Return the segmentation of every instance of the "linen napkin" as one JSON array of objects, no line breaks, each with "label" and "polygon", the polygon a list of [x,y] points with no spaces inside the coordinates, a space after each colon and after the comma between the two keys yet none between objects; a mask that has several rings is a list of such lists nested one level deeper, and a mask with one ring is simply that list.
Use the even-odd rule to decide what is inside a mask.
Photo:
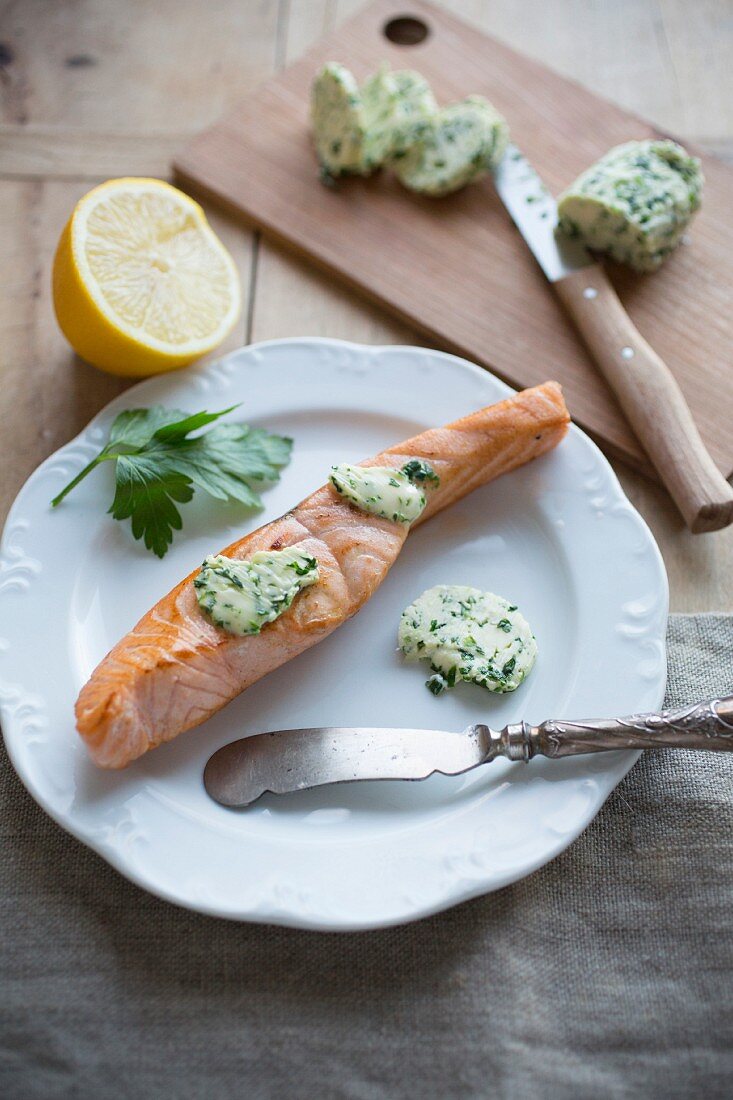
[{"label": "linen napkin", "polygon": [[[583,835],[557,860],[511,887],[410,926],[369,933],[325,934],[226,922],[183,911],[144,893],[50,821],[22,788],[2,749],[0,881],[0,1095],[10,1098],[176,1098],[278,1098],[508,1098],[718,1098],[733,1095],[733,816],[733,756],[686,752],[646,754],[624,780]],[[733,616],[672,616],[669,631],[668,706],[733,691]]]}]

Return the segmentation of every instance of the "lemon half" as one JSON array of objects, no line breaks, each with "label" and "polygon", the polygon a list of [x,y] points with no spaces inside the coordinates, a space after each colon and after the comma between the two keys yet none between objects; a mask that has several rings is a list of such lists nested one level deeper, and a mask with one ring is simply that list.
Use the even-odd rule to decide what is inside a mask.
[{"label": "lemon half", "polygon": [[163,180],[125,178],[106,182],[90,191],[76,206],[62,234],[53,264],[53,303],[60,327],[79,356],[111,374],[138,377],[176,369],[188,364],[218,346],[236,322],[242,306],[238,273],[231,257],[209,225],[199,204]]}]

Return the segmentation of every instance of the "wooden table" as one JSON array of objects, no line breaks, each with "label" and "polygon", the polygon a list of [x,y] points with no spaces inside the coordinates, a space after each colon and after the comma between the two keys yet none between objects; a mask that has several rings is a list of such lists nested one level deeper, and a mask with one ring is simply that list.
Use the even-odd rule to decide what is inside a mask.
[{"label": "wooden table", "polygon": [[[0,428],[3,439],[0,520],[34,466],[76,433],[125,383],[97,372],[74,357],[55,324],[50,298],[50,266],[57,238],[76,200],[99,180],[120,175],[167,176],[172,154],[193,134],[359,6],[359,0],[160,0],[151,3],[90,0],[51,5],[43,0],[0,0],[0,248],[3,288],[0,298]],[[457,14],[682,137],[733,161],[733,21],[729,0],[594,0],[443,0]],[[325,335],[367,342],[423,343],[421,337],[253,233],[210,210],[211,219],[236,258],[247,302],[240,323],[223,350],[254,340],[305,334]],[[660,488],[617,466],[626,491],[653,529],[667,564],[674,610],[733,610],[733,528],[713,535],[690,536]],[[721,364],[722,384],[733,384],[730,364]]]}]

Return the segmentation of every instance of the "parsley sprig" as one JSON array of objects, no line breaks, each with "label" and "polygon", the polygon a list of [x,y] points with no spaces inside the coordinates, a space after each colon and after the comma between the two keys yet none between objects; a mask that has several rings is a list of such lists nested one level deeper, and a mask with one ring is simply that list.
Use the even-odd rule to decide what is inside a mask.
[{"label": "parsley sprig", "polygon": [[199,435],[190,436],[231,411],[238,406],[211,413],[203,411],[194,414],[161,406],[127,410],[118,415],[111,426],[109,440],[99,453],[52,501],[54,508],[96,467],[105,461],[114,461],[116,484],[114,499],[108,511],[118,520],[130,519],[134,538],[143,539],[146,547],[162,559],[171,544],[174,532],[183,526],[178,505],[190,501],[197,486],[219,501],[235,500],[250,508],[262,508],[262,500],[255,488],[279,480],[279,472],[289,461],[293,440],[239,423],[221,424]]}]

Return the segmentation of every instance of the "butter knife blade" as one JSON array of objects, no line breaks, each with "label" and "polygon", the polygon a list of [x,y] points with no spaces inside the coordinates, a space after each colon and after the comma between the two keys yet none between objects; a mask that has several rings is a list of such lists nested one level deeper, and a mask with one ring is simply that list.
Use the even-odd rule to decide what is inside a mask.
[{"label": "butter knife blade", "polygon": [[248,806],[266,793],[285,794],[330,784],[366,780],[422,780],[433,774],[459,775],[502,756],[509,760],[527,762],[537,755],[552,758],[625,749],[701,749],[717,752],[733,752],[733,695],[659,713],[636,714],[621,718],[584,721],[550,720],[535,726],[523,721],[495,731],[480,723],[460,732],[412,729],[329,727],[287,730],[253,735],[225,745],[211,756],[204,770],[204,786],[214,801],[231,808]]},{"label": "butter knife blade", "polygon": [[481,763],[487,757],[486,726],[477,726],[463,733],[416,729],[358,728],[327,727],[312,729],[296,729],[259,734],[228,744],[213,754],[204,770],[204,784],[209,794],[224,806],[245,806],[267,792],[279,794],[335,783],[366,779],[424,779],[436,771],[448,774],[459,774]]}]

